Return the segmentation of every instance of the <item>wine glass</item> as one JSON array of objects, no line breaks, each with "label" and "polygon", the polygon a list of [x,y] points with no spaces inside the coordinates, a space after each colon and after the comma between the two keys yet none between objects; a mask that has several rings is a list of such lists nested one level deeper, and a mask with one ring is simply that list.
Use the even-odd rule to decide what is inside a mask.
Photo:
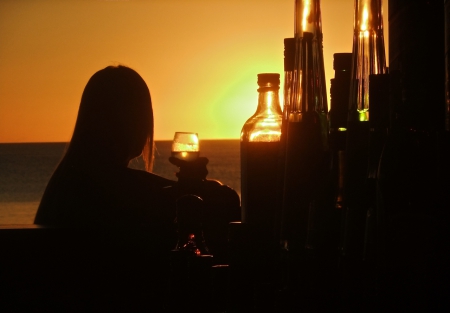
[{"label": "wine glass", "polygon": [[177,158],[181,160],[189,161],[193,161],[197,159],[199,155],[199,141],[197,133],[189,132],[175,132],[174,138],[172,143],[171,156]]}]

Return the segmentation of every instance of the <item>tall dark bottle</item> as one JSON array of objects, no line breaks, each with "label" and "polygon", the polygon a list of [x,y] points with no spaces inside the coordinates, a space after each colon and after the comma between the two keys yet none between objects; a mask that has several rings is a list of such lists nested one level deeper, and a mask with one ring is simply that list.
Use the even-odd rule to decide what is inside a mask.
[{"label": "tall dark bottle", "polygon": [[278,174],[277,189],[278,195],[277,194],[278,209],[276,215],[275,239],[279,242],[280,236],[282,213],[282,205],[284,189],[284,175],[286,160],[286,145],[287,129],[289,121],[289,114],[291,106],[293,86],[295,55],[295,38],[291,37],[292,38],[284,38],[284,78],[283,101],[283,112],[281,132],[280,143]]},{"label": "tall dark bottle", "polygon": [[445,0],[444,10],[445,14],[445,30],[444,34],[445,40],[444,38],[445,50],[445,116],[445,129],[447,133],[450,133],[450,1]]},{"label": "tall dark bottle", "polygon": [[329,165],[328,152],[328,110],[323,57],[320,0],[306,1],[296,0],[294,15],[294,36],[295,48],[291,86],[284,88],[290,92],[285,94],[284,120],[283,131],[285,168],[284,173],[281,228],[280,236],[283,274],[282,285],[287,297],[297,300],[285,302],[297,309],[321,311],[317,306],[329,301],[319,301],[318,296],[324,293],[323,289],[327,284],[323,278],[328,270],[319,266],[316,258],[321,221],[326,206],[324,201],[327,187]]},{"label": "tall dark bottle", "polygon": [[274,239],[276,213],[279,207],[277,199],[277,184],[278,178],[280,142],[282,119],[282,113],[279,101],[280,75],[275,73],[258,74],[259,97],[256,112],[244,123],[241,133],[240,143],[241,165],[241,188],[242,222],[247,224],[266,240]]},{"label": "tall dark bottle", "polygon": [[344,209],[344,192],[345,156],[347,128],[348,103],[349,97],[352,57],[352,53],[334,53],[333,67],[335,71],[335,77],[330,80],[330,100],[329,123],[329,139],[331,162],[331,184],[333,201],[330,216],[330,223],[328,243],[333,249],[337,250],[342,245],[340,238],[343,231],[342,226],[342,220]]},{"label": "tall dark bottle", "polygon": [[371,104],[369,94],[369,79],[370,75],[386,74],[385,53],[383,29],[382,0],[356,0],[354,10],[353,55],[347,129],[346,160],[345,168],[346,168],[344,185],[345,195],[345,221],[342,251],[343,259],[352,263],[351,267],[355,270],[354,262],[360,262],[363,257],[364,237],[368,205],[369,193],[367,186],[369,154],[370,120]]},{"label": "tall dark bottle", "polygon": [[315,202],[321,186],[322,170],[328,145],[327,115],[328,111],[324,73],[320,5],[320,1],[296,1],[295,3],[295,27],[294,36],[295,44],[294,67],[290,90],[290,99],[285,97],[285,108],[284,116],[286,125],[284,129],[285,151],[284,189],[282,203],[282,217],[281,236],[282,244],[290,251],[297,251],[301,254],[307,246],[311,247],[308,241],[308,235],[313,226],[310,212],[314,212]]}]

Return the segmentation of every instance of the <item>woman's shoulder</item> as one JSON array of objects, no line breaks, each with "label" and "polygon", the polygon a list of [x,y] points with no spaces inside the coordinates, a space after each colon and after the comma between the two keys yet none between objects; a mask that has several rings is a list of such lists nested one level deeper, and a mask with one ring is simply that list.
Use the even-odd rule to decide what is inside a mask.
[{"label": "woman's shoulder", "polygon": [[171,180],[150,172],[135,169],[127,168],[125,171],[126,175],[132,180],[136,181],[136,183],[147,185],[147,186],[151,186],[157,188],[163,188],[167,186],[173,186],[175,183],[175,181]]},{"label": "woman's shoulder", "polygon": [[107,211],[111,225],[117,221],[121,223],[126,221],[130,224],[137,222],[163,221],[166,220],[172,222],[174,217],[172,212],[173,210],[174,200],[171,194],[165,191],[167,186],[171,186],[174,182],[158,175],[141,170],[127,168],[114,171],[107,175],[105,183],[106,190],[102,192],[109,204]]}]

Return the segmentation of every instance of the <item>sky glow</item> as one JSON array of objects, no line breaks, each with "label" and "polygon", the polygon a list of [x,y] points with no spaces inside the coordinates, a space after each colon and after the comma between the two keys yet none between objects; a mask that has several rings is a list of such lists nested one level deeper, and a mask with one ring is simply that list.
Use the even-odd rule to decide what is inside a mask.
[{"label": "sky glow", "polygon": [[[139,72],[149,87],[152,97],[155,119],[155,139],[160,140],[171,140],[176,131],[197,132],[200,139],[238,139],[244,121],[255,112],[257,104],[257,73],[279,73],[283,91],[283,38],[294,36],[294,0],[117,0],[70,0],[64,1],[42,0],[0,0],[0,142],[47,142],[70,141],[82,92],[88,80],[96,71],[109,65],[123,64]],[[353,0],[321,0],[327,92],[329,98],[329,80],[334,77],[333,53],[351,52],[353,28]],[[387,25],[387,2],[383,2],[384,24]],[[385,41],[387,46],[387,28],[385,28]],[[280,102],[283,106],[281,91]]]}]

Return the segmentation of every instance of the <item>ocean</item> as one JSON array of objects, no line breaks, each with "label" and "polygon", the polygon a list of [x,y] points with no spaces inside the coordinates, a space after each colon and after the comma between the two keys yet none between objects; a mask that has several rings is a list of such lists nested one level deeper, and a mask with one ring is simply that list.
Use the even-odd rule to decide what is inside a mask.
[{"label": "ocean", "polygon": [[[38,206],[49,179],[64,154],[66,143],[15,143],[11,144],[0,144],[0,224],[32,224]],[[200,140],[200,155],[209,158],[207,179],[215,179],[232,188],[240,195],[240,163],[239,140]],[[153,172],[168,179],[177,180],[176,173],[179,169],[168,161],[171,151],[171,141],[156,141],[155,162]],[[136,159],[129,164],[133,168],[143,169],[142,160]]]}]

